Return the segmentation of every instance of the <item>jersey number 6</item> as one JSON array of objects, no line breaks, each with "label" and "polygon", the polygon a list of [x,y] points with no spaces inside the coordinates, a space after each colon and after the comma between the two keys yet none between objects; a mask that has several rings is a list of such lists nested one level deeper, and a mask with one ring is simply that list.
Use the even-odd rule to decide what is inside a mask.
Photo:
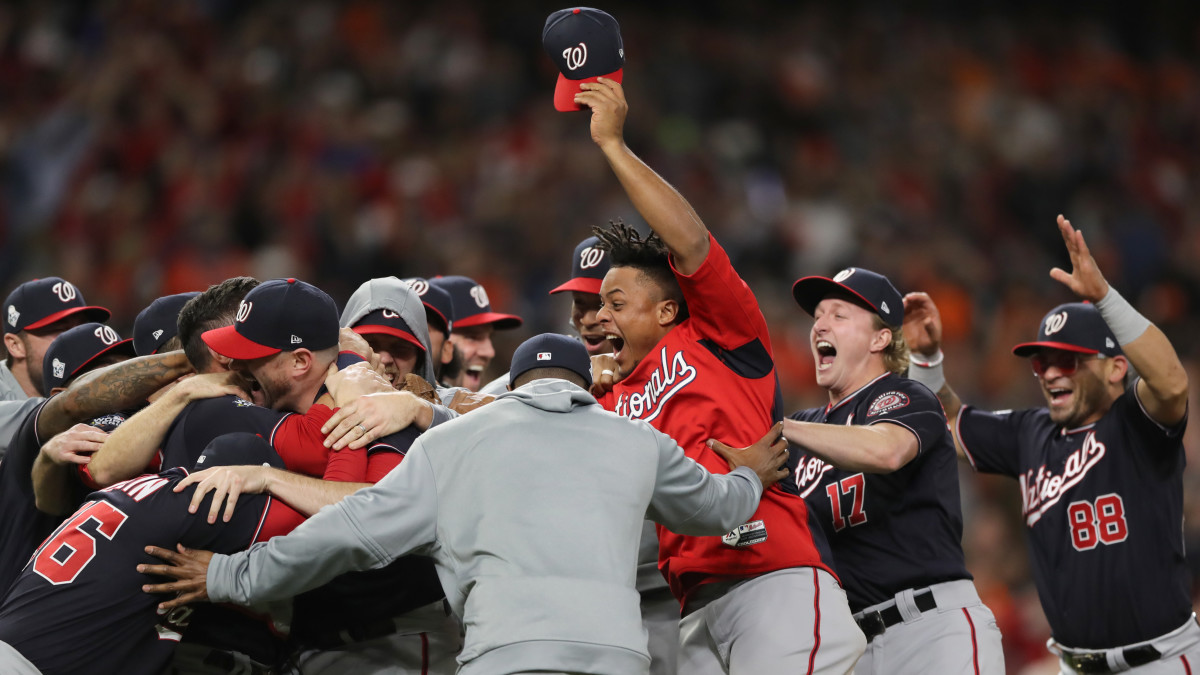
[{"label": "jersey number 6", "polygon": [[1125,541],[1128,535],[1128,528],[1125,518],[1123,502],[1119,495],[1113,493],[1096,498],[1094,505],[1086,501],[1078,501],[1070,504],[1067,511],[1073,547],[1077,550],[1084,551],[1093,549],[1100,543],[1110,545]]},{"label": "jersey number 6", "polygon": [[863,474],[859,473],[826,486],[826,491],[831,503],[832,519],[835,531],[840,531],[847,526],[847,518],[842,516],[841,494],[853,494],[853,499],[851,509],[848,519],[849,526],[853,527],[864,523],[868,520],[863,508],[865,497],[865,480]]},{"label": "jersey number 6", "polygon": [[34,571],[54,585],[70,584],[96,555],[96,538],[81,528],[92,520],[96,522],[95,531],[110,541],[129,516],[107,502],[97,501],[86,505],[70,520],[60,527],[34,554]]}]

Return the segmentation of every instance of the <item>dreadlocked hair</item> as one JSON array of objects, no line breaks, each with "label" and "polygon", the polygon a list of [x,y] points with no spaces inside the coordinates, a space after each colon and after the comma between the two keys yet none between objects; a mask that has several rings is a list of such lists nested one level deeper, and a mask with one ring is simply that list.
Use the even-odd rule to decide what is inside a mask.
[{"label": "dreadlocked hair", "polygon": [[609,222],[607,226],[593,226],[592,231],[599,241],[597,248],[609,252],[609,260],[612,267],[628,267],[637,269],[643,277],[653,282],[660,288],[664,299],[673,299],[679,307],[678,322],[688,317],[687,305],[670,264],[669,250],[658,234],[653,232],[644,238],[636,228],[618,219]]}]

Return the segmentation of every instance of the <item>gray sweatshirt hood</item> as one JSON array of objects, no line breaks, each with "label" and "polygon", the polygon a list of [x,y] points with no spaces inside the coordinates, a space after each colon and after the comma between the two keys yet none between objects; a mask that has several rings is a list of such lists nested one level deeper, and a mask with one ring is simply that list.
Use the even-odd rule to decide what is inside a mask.
[{"label": "gray sweatshirt hood", "polygon": [[348,300],[342,313],[340,323],[342,327],[351,327],[372,312],[385,309],[397,313],[415,333],[425,350],[425,358],[416,373],[429,382],[436,383],[430,346],[428,329],[424,307],[418,295],[404,282],[394,277],[372,279],[362,284]]},{"label": "gray sweatshirt hood", "polygon": [[532,407],[550,412],[569,412],[575,408],[591,405],[597,405],[596,399],[589,393],[575,384],[561,379],[548,378],[534,380],[510,392],[504,393],[497,397],[497,401],[504,399],[514,399]]}]

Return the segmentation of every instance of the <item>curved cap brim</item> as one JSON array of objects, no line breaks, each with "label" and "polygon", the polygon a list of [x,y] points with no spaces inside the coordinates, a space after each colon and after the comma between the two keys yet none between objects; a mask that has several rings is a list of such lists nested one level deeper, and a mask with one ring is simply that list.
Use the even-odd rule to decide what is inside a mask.
[{"label": "curved cap brim", "polygon": [[519,327],[523,324],[523,320],[519,316],[490,312],[485,312],[463,318],[455,321],[453,325],[454,329],[491,324],[498,330],[505,330]]},{"label": "curved cap brim", "polygon": [[1044,342],[1032,342],[1019,344],[1013,347],[1012,353],[1020,357],[1030,356],[1039,351],[1045,349],[1053,349],[1091,355],[1099,354],[1099,351],[1067,343],[1046,341]]},{"label": "curved cap brim", "polygon": [[281,352],[282,350],[261,345],[248,339],[237,333],[235,324],[207,331],[202,334],[202,340],[214,351],[229,358],[240,360],[249,360],[273,355]]},{"label": "curved cap brim", "polygon": [[588,277],[576,277],[560,285],[549,292],[549,294],[554,294],[575,291],[595,294],[599,295],[602,282],[602,280]]},{"label": "curved cap brim", "polygon": [[599,77],[604,77],[621,83],[623,78],[623,69],[618,69],[617,71],[604,75],[576,80],[569,79],[560,73],[557,82],[554,95],[554,103],[555,109],[561,112],[568,112],[582,110],[584,106],[577,105],[574,100],[575,95],[580,92],[579,84],[596,82]]}]

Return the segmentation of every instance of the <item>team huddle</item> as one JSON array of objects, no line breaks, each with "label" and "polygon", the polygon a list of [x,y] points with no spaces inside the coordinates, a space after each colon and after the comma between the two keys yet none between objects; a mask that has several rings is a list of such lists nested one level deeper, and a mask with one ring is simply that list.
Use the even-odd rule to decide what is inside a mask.
[{"label": "team huddle", "polygon": [[614,20],[602,11],[577,9],[551,14],[544,38],[562,70],[555,106],[590,110],[590,135],[651,233],[617,221],[593,228],[572,252],[572,276],[550,294],[571,293],[571,335],[538,334],[515,349],[507,375],[485,383],[494,331],[519,327],[520,317],[493,311],[485,288],[465,276],[369,279],[339,309],[328,293],[299,279],[232,278],[197,292],[158,298],[140,313],[128,340],[104,323],[110,314],[58,276],[28,281],[9,293],[2,311],[7,359],[0,369],[0,667],[3,673],[591,673],[600,674],[1005,673],[1002,635],[977,591],[963,554],[959,465],[1016,478],[1035,582],[1062,673],[1189,673],[1200,664],[1200,626],[1193,611],[1181,534],[1188,377],[1167,337],[1108,285],[1081,234],[1061,215],[1056,222],[1073,268],[1050,273],[1080,300],[1053,308],[1012,353],[1030,364],[1045,400],[1028,409],[993,412],[962,403],[946,378],[937,300],[917,289],[904,295],[883,275],[857,267],[797,280],[791,290],[800,314],[811,316],[810,347],[826,406],[785,411],[768,327],[756,297],[687,200],[626,146],[621,59],[585,56],[621,45]]}]

